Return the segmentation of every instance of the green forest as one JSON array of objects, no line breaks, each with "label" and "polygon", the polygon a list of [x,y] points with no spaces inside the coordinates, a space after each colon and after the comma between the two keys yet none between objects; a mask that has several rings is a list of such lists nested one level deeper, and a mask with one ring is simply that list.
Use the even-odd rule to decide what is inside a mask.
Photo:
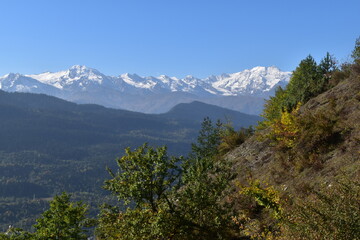
[{"label": "green forest", "polygon": [[[205,118],[188,154],[184,156],[169,152],[170,146],[158,146],[156,142],[138,143],[135,149],[127,147],[124,154],[115,160],[106,153],[106,147],[97,152],[96,146],[86,156],[92,158],[112,159],[113,164],[95,166],[79,161],[70,163],[65,160],[60,162],[41,152],[1,153],[1,159],[17,159],[23,161],[21,165],[32,164],[33,159],[43,159],[36,162],[38,168],[46,168],[55,163],[59,169],[68,164],[74,164],[74,171],[87,172],[88,178],[76,179],[77,174],[58,171],[59,176],[53,171],[41,171],[49,181],[47,186],[56,187],[58,178],[76,178],[68,182],[70,191],[75,188],[74,182],[89,189],[90,178],[104,176],[98,191],[104,197],[95,199],[101,204],[97,217],[90,213],[93,208],[81,200],[87,194],[90,200],[94,193],[74,194],[63,192],[50,199],[52,192],[43,191],[44,185],[32,185],[20,184],[24,175],[28,176],[26,167],[11,168],[12,161],[2,160],[4,175],[18,176],[15,182],[3,177],[7,181],[0,207],[6,209],[3,219],[16,195],[19,205],[29,189],[34,189],[33,198],[42,200],[30,202],[21,214],[25,217],[32,207],[44,210],[29,230],[17,225],[11,226],[0,235],[0,239],[87,239],[88,235],[99,239],[285,239],[360,239],[360,41],[358,37],[349,61],[341,64],[328,52],[318,64],[310,54],[298,64],[286,88],[279,88],[274,96],[267,100],[261,120],[255,129],[245,124],[241,129],[229,123]],[[168,124],[176,134],[171,137],[185,136],[176,130],[176,125]],[[72,154],[85,154],[76,151]],[[55,149],[61,154],[61,148]],[[93,165],[99,161],[90,161]],[[39,177],[34,173],[33,178]]]}]

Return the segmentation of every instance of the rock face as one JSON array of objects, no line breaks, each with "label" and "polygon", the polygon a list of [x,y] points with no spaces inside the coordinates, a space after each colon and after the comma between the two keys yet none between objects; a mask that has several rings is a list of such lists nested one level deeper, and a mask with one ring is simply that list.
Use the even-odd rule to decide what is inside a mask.
[{"label": "rock face", "polygon": [[187,76],[181,79],[164,75],[157,77],[144,77],[128,73],[117,76],[107,76],[94,69],[83,66],[76,65],[67,70],[53,73],[49,72],[34,75],[8,74],[0,78],[0,89],[5,91],[16,92],[42,93],[78,103],[94,103],[113,108],[117,108],[148,113],[162,113],[166,112],[179,103],[188,103],[194,101],[199,101],[250,114],[259,114],[262,109],[264,99],[274,94],[275,89],[279,86],[285,87],[290,78],[291,72],[283,72],[275,67],[258,67],[240,72],[209,77],[204,79],[200,79],[193,76]]},{"label": "rock face", "polygon": [[[238,180],[243,181],[250,175],[254,178],[260,179],[274,185],[294,191],[304,191],[305,186],[311,186],[329,181],[337,176],[344,175],[350,178],[360,178],[360,75],[353,75],[329,90],[310,100],[300,108],[299,117],[305,119],[314,116],[323,116],[335,122],[332,131],[338,134],[336,143],[322,143],[329,147],[324,150],[311,149],[315,154],[311,155],[308,159],[301,159],[301,154],[297,153],[290,154],[285,151],[278,150],[270,140],[262,137],[269,129],[262,130],[250,138],[237,148],[227,154],[227,159],[233,163],[235,171],[240,174]],[[314,134],[314,138],[317,137],[316,133],[307,132],[307,134]],[[302,166],[303,161],[307,161],[307,165]],[[302,136],[299,136],[300,141]]]}]

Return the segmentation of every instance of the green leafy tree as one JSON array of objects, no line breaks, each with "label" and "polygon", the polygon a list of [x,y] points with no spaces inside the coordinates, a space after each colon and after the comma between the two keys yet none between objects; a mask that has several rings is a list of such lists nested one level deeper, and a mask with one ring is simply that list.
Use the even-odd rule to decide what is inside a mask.
[{"label": "green leafy tree", "polygon": [[124,201],[125,204],[133,203],[136,207],[140,207],[144,204],[149,204],[154,212],[158,210],[158,202],[166,198],[168,193],[174,186],[179,179],[180,169],[177,164],[183,159],[181,158],[171,157],[167,156],[167,149],[165,146],[155,149],[145,144],[133,151],[129,148],[126,149],[126,154],[117,160],[118,170],[115,174],[109,168],[108,170],[112,178],[112,179],[105,181],[105,189],[110,191],[116,195],[120,201]]},{"label": "green leafy tree", "polygon": [[99,239],[163,239],[164,236],[170,237],[177,232],[174,216],[176,215],[171,197],[172,192],[178,187],[181,170],[179,166],[183,158],[171,157],[167,156],[167,147],[160,147],[155,149],[145,144],[132,152],[128,147],[125,155],[117,160],[118,170],[115,174],[109,168],[108,170],[112,178],[106,181],[104,188],[110,191],[117,196],[118,200],[126,206],[126,210],[118,207],[104,206],[100,214],[99,220],[99,224],[96,231]]},{"label": "green leafy tree", "polygon": [[229,237],[229,227],[232,223],[227,205],[223,200],[226,194],[226,189],[232,176],[229,166],[225,161],[220,161],[218,155],[218,148],[220,141],[220,124],[213,125],[210,119],[205,118],[197,143],[193,144],[193,150],[188,159],[168,157],[166,153],[166,146],[154,149],[144,145],[134,151],[126,149],[126,155],[117,160],[119,169],[116,174],[110,171],[112,179],[105,181],[105,189],[109,190],[117,196],[119,201],[124,203],[127,208],[123,210],[119,207],[105,206],[101,212],[97,229],[97,238],[102,239],[220,239]]},{"label": "green leafy tree", "polygon": [[183,168],[182,180],[182,187],[175,193],[175,197],[178,201],[176,204],[177,210],[180,214],[180,221],[183,235],[187,239],[227,239],[231,237],[230,230],[233,225],[231,221],[230,206],[224,200],[228,193],[229,182],[235,177],[230,168],[230,164],[222,159],[219,151],[222,140],[222,134],[224,129],[219,121],[214,124],[209,118],[205,118],[202,124],[202,127],[199,133],[198,141],[192,145],[192,151]]},{"label": "green leafy tree", "polygon": [[216,158],[203,158],[199,159],[194,159],[184,171],[182,178],[183,186],[175,194],[177,212],[180,213],[180,220],[182,232],[186,237],[183,239],[229,239],[232,226],[231,219],[231,206],[224,200],[229,192],[227,191],[230,183],[234,176],[231,172],[229,164]]},{"label": "green leafy tree", "polygon": [[87,239],[84,228],[86,224],[87,205],[80,202],[74,203],[70,201],[70,195],[63,193],[60,195],[55,197],[50,203],[50,209],[49,209],[43,213],[41,218],[37,219],[37,224],[34,225],[35,229],[36,229],[35,236],[36,239],[63,239],[70,240]]}]

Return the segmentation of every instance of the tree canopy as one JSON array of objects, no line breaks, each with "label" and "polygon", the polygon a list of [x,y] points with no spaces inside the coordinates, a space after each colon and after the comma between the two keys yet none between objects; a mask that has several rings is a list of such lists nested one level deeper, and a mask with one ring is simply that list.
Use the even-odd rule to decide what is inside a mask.
[{"label": "tree canopy", "polygon": [[53,200],[50,203],[50,208],[43,213],[41,218],[37,219],[37,224],[34,226],[36,230],[35,235],[37,239],[64,239],[68,240],[87,239],[87,235],[85,233],[85,224],[87,209],[87,205],[77,202],[76,203],[70,202],[70,195],[63,193],[61,195],[55,196]]}]

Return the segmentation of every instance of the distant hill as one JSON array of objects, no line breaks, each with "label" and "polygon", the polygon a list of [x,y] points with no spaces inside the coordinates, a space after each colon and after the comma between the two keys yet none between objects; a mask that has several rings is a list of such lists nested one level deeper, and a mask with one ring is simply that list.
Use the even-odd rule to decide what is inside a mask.
[{"label": "distant hill", "polygon": [[196,122],[201,123],[204,118],[204,116],[208,116],[212,119],[221,119],[229,122],[233,124],[235,128],[243,127],[247,127],[261,120],[260,116],[246,114],[213,105],[204,103],[197,101],[189,103],[182,103],[175,106],[171,110],[164,114],[160,114],[159,116],[181,120],[188,120]]},{"label": "distant hill", "polygon": [[[17,93],[9,93],[0,91],[0,117],[2,124],[0,142],[0,149],[8,151],[43,149],[66,147],[72,148],[88,144],[109,143],[119,143],[126,142],[131,143],[130,139],[141,138],[141,142],[149,141],[155,144],[167,144],[168,141],[173,142],[175,138],[168,139],[171,134],[175,135],[184,129],[188,129],[189,135],[176,138],[177,142],[189,143],[195,136],[203,119],[208,116],[215,121],[219,119],[233,122],[239,127],[253,125],[261,119],[257,116],[249,115],[207,104],[196,102],[185,104],[179,104],[166,114],[146,114],[122,110],[111,109],[96,105],[87,104],[81,105],[69,102],[53,97],[41,94]],[[185,148],[177,147],[176,152],[182,153]],[[137,139],[134,143],[138,143]]]}]

